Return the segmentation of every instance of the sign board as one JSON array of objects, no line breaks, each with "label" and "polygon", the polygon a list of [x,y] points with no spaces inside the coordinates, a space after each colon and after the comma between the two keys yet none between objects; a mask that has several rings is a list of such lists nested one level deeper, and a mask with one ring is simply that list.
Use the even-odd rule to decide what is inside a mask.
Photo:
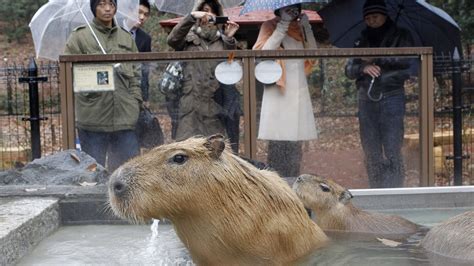
[{"label": "sign board", "polygon": [[231,62],[226,61],[219,64],[217,66],[215,70],[215,75],[218,81],[222,83],[222,84],[231,85],[236,83],[241,80],[243,75],[243,71],[242,66],[235,60]]},{"label": "sign board", "polygon": [[255,70],[255,76],[258,81],[264,84],[272,84],[278,81],[281,77],[282,73],[282,69],[281,67],[276,61],[272,60],[264,60],[266,61],[262,61],[256,65]]},{"label": "sign board", "polygon": [[73,85],[75,93],[84,92],[97,92],[114,91],[114,70],[113,65],[105,64],[81,64],[79,65],[74,65],[73,70]]}]

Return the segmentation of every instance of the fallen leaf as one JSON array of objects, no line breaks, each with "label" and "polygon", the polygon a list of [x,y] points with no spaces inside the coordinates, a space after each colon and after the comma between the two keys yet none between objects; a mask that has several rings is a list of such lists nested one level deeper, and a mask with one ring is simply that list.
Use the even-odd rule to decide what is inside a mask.
[{"label": "fallen leaf", "polygon": [[78,184],[81,186],[94,186],[98,183],[96,182],[83,182]]},{"label": "fallen leaf", "polygon": [[402,244],[403,243],[387,239],[379,238],[375,238],[381,242],[385,245],[391,247],[396,247]]},{"label": "fallen leaf", "polygon": [[81,160],[80,159],[76,154],[72,153],[70,153],[71,158],[73,159],[78,163],[80,163]]},{"label": "fallen leaf", "polygon": [[97,168],[97,164],[96,163],[92,163],[94,164],[89,165],[86,169],[90,171],[95,172]]}]

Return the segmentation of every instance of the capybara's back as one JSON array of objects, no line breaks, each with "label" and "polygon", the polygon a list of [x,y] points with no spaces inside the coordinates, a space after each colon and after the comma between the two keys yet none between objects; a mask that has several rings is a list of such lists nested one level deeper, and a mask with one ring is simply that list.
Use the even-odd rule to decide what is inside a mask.
[{"label": "capybara's back", "polygon": [[453,217],[430,229],[430,230],[421,242],[421,246],[428,251],[434,254],[446,257],[470,261],[474,266],[474,211],[469,211]]},{"label": "capybara's back", "polygon": [[326,243],[327,237],[322,231],[308,216],[302,204],[288,185],[274,171],[260,170],[236,156],[228,149],[222,136],[216,135],[208,138],[192,138],[184,141],[158,147],[128,162],[114,172],[110,180],[109,189],[110,205],[117,215],[130,220],[142,222],[152,218],[160,219],[166,218],[172,221],[178,235],[196,263],[204,265],[288,265]]}]

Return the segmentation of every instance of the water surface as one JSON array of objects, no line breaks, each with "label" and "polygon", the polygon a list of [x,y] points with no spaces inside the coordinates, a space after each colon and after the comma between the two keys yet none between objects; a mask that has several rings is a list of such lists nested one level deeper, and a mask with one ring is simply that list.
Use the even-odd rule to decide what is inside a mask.
[{"label": "water surface", "polygon": [[[43,241],[29,254],[20,261],[19,265],[175,265],[194,265],[186,249],[177,237],[171,225],[167,224],[160,224],[154,234],[149,226],[123,225],[98,225],[76,226],[64,226]],[[430,261],[418,244],[423,236],[421,233],[412,236],[401,245],[397,247],[389,247],[374,239],[354,240],[339,239],[333,240],[330,246],[313,254],[306,265],[359,265],[363,266],[370,265],[430,265]],[[417,223],[430,227],[450,217],[474,208],[457,208],[455,209],[426,209],[394,210],[384,211],[400,215]]]}]

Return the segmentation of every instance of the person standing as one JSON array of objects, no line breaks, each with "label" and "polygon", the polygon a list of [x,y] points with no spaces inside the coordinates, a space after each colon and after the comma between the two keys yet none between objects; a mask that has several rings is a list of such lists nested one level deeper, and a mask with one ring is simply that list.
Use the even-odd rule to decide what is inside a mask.
[{"label": "person standing", "polygon": [[[216,66],[218,62],[211,60],[205,61],[195,61],[185,62],[183,71],[184,77],[182,88],[182,95],[179,99],[179,108],[176,134],[175,138],[179,141],[193,136],[200,135],[207,136],[218,133],[225,134],[226,130],[224,124],[220,118],[224,113],[223,109],[214,99],[214,94],[219,87],[219,83],[216,78],[214,72]],[[211,51],[232,50],[236,48],[237,42],[234,36],[239,27],[234,21],[228,21],[224,24],[214,24],[215,16],[223,16],[223,8],[218,0],[199,0],[191,13],[182,18],[180,22],[175,26],[168,36],[167,41],[169,46],[178,51]]]},{"label": "person standing", "polygon": [[[350,59],[345,67],[345,71],[348,78],[355,79],[358,90],[358,113],[361,143],[365,156],[365,161],[370,187],[377,188],[402,187],[404,182],[404,170],[401,149],[403,144],[404,130],[405,100],[404,83],[409,77],[410,59],[392,58],[377,58],[373,59],[359,58]],[[363,15],[366,27],[361,33],[360,37],[355,43],[354,47],[358,48],[365,47],[408,47],[413,46],[413,39],[409,31],[399,27],[388,17],[386,5],[383,0],[367,0],[363,7]]]},{"label": "person standing", "polygon": [[[139,147],[135,130],[142,98],[139,85],[140,81],[140,74],[138,69],[134,64],[126,63],[114,64],[114,91],[100,92],[83,92],[75,94],[75,107],[76,125],[82,150],[92,156],[100,164],[105,166],[107,161],[107,170],[112,171],[129,159],[139,154]],[[73,31],[67,42],[64,54],[70,55],[77,54],[102,54],[101,45],[107,54],[120,53],[131,53],[138,52],[136,45],[129,32],[116,25],[114,19],[117,9],[117,0],[90,0],[90,5],[94,18],[89,27],[85,25],[77,28]],[[91,31],[95,32],[95,37]]]},{"label": "person standing", "polygon": [[[151,36],[142,29],[142,28],[150,16],[150,5],[148,0],[140,0],[139,5],[139,21],[131,28],[130,32],[135,41],[137,47],[139,52],[151,52]],[[148,106],[149,98],[149,68],[148,64],[142,64],[142,69],[141,82],[140,86],[141,88],[144,105]]]},{"label": "person standing", "polygon": [[[302,141],[316,139],[318,134],[316,127],[307,81],[306,74],[310,73],[313,65],[313,60],[292,59],[279,61],[283,71],[282,76],[275,84],[264,86],[258,136],[259,139],[269,140],[267,162],[270,167],[274,169],[282,176],[293,177],[300,175],[300,164],[302,157]],[[317,48],[315,39],[307,15],[301,12],[301,4],[287,6],[275,10],[276,17],[263,23],[253,50],[259,50],[294,49]]]}]

